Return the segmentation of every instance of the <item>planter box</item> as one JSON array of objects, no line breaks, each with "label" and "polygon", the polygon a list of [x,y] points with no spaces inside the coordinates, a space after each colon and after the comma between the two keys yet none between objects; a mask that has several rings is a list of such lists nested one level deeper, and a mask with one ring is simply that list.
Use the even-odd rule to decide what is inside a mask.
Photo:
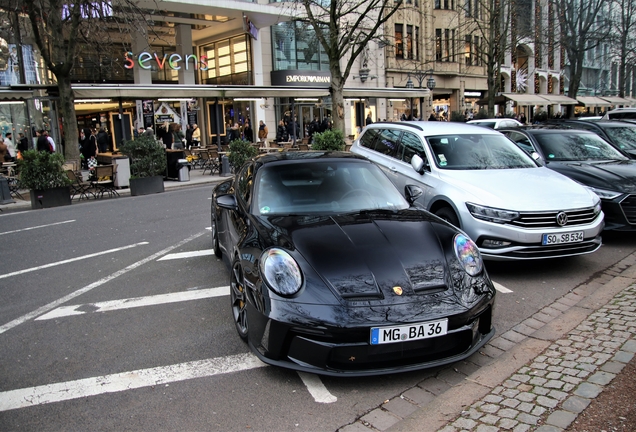
[{"label": "planter box", "polygon": [[48,208],[67,205],[71,205],[71,198],[70,187],[61,187],[43,190],[30,190],[31,205],[32,209],[37,209]]},{"label": "planter box", "polygon": [[132,196],[152,194],[157,193],[164,192],[164,185],[162,176],[153,176],[155,177],[150,177],[130,179],[130,191]]}]

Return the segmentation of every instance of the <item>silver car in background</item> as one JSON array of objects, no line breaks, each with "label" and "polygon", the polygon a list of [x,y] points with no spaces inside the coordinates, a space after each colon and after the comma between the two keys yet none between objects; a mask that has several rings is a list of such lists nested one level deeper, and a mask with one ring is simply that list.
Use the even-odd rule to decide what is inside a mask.
[{"label": "silver car in background", "polygon": [[499,132],[482,127],[450,122],[416,122],[380,123],[367,126],[352,146],[351,151],[369,158],[381,167],[396,186],[405,194],[405,185],[416,184],[425,191],[416,201],[433,213],[460,228],[476,242],[484,258],[494,260],[517,260],[562,257],[595,252],[601,245],[600,234],[604,225],[599,197],[587,188],[564,176],[542,166]]}]

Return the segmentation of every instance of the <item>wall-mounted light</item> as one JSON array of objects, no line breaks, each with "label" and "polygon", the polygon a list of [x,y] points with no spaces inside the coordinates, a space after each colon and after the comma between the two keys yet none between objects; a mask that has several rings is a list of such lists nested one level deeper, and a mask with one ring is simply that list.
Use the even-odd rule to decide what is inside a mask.
[{"label": "wall-mounted light", "polygon": [[293,100],[298,101],[315,102],[316,102],[320,100],[317,98],[296,98]]},{"label": "wall-mounted light", "polygon": [[25,102],[21,101],[2,101],[1,103],[0,101],[0,105],[13,105],[22,104]]},{"label": "wall-mounted light", "polygon": [[112,100],[110,99],[77,99],[73,101],[76,103],[98,103],[109,102]]},{"label": "wall-mounted light", "polygon": [[232,100],[237,101],[253,101],[255,102],[262,101],[262,98],[235,98]]}]

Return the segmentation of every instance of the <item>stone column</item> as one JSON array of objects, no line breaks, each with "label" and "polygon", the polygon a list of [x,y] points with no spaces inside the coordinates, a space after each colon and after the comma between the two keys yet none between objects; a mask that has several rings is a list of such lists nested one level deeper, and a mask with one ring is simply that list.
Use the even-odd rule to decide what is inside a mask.
[{"label": "stone column", "polygon": [[189,56],[193,55],[192,44],[192,35],[191,26],[187,24],[180,24],[175,25],[176,35],[176,45],[177,53],[180,54],[183,60],[180,64],[181,67],[178,71],[178,80],[179,84],[195,84],[195,68],[192,61],[187,61],[188,57]]}]

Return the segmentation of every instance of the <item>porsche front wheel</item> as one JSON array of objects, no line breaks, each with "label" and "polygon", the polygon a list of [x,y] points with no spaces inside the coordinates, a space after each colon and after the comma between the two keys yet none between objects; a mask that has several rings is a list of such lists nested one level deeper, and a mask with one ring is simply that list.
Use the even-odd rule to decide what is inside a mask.
[{"label": "porsche front wheel", "polygon": [[243,340],[247,340],[249,326],[248,328],[247,308],[246,310],[247,302],[242,267],[238,259],[236,259],[233,264],[232,269],[230,287],[231,308],[236,329],[239,335]]}]

